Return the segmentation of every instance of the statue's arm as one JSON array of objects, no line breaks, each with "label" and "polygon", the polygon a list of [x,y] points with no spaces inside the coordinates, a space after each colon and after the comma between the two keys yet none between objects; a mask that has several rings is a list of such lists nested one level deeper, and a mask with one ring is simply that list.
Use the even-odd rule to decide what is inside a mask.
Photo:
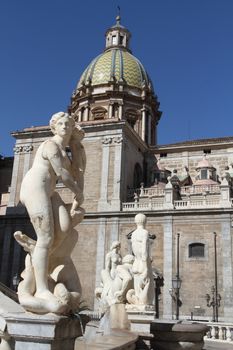
[{"label": "statue's arm", "polygon": [[105,269],[109,271],[110,271],[111,267],[111,253],[110,252],[106,254],[105,261]]},{"label": "statue's arm", "polygon": [[44,149],[44,153],[43,155],[49,160],[52,167],[56,175],[61,178],[61,179],[65,186],[66,186],[78,197],[80,196],[82,192],[74,179],[69,171],[64,167],[59,147],[55,144],[56,143],[51,141],[46,143],[46,148]]},{"label": "statue's arm", "polygon": [[142,260],[145,261],[147,260],[148,256],[148,243],[149,235],[147,231],[146,230],[143,234],[142,241]]}]

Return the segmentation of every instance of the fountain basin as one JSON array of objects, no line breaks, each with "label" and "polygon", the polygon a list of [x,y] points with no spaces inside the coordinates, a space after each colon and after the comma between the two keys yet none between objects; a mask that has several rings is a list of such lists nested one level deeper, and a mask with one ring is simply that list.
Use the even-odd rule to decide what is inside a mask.
[{"label": "fountain basin", "polygon": [[208,328],[205,324],[201,324],[189,322],[173,321],[165,321],[159,320],[157,321],[153,321],[151,325],[151,332],[153,335],[153,340],[151,340],[152,349],[161,350],[180,350],[184,349],[191,350],[199,350],[203,349],[204,343],[203,339],[208,330]]}]

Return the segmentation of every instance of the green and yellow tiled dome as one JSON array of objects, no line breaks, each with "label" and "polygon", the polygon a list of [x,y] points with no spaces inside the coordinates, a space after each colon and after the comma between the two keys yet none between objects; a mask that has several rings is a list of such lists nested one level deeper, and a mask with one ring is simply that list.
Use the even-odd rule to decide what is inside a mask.
[{"label": "green and yellow tiled dome", "polygon": [[142,88],[144,85],[148,86],[152,84],[142,64],[137,58],[127,51],[118,48],[114,49],[108,50],[94,59],[92,61],[85,70],[82,75],[76,88],[82,87],[82,84],[86,84],[90,82],[92,86],[106,84],[113,79],[117,82],[124,81],[127,85],[138,88]]}]

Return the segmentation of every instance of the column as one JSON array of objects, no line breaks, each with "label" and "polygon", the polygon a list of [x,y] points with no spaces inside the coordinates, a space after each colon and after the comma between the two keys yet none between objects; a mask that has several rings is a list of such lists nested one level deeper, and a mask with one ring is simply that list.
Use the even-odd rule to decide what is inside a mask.
[{"label": "column", "polygon": [[147,129],[148,137],[148,145],[152,144],[151,143],[151,116],[149,113],[148,120],[148,131]]},{"label": "column", "polygon": [[167,216],[165,217],[164,218],[164,245],[163,254],[164,258],[163,271],[164,282],[163,293],[163,318],[166,319],[171,319],[172,317],[172,298],[169,292],[172,288],[172,268],[173,262],[172,249],[173,227],[173,223],[172,216]]},{"label": "column", "polygon": [[[232,249],[231,226],[231,222],[230,213],[222,216],[223,221],[221,224],[222,251],[223,252],[222,256],[222,283],[223,283],[221,295],[222,299],[221,304],[224,305],[224,322],[233,322],[233,282],[232,259]],[[218,271],[219,276],[221,276],[221,272]],[[221,238],[217,236],[217,240]],[[219,256],[219,254],[216,255]]]},{"label": "column", "polygon": [[84,121],[88,121],[89,119],[89,107],[88,104],[85,108],[84,113]]},{"label": "column", "polygon": [[[106,226],[106,219],[102,217],[99,221],[98,233],[97,240],[97,250],[96,259],[95,284],[95,288],[100,287],[101,281],[101,270],[104,269],[105,255],[105,246]],[[94,309],[97,310],[98,308],[98,302],[96,298],[95,297],[94,305]]]},{"label": "column", "polygon": [[105,137],[102,142],[103,143],[102,160],[101,179],[100,198],[98,204],[98,211],[104,211],[108,210],[109,206],[107,202],[108,181],[109,169],[109,161],[110,145],[112,142],[112,138],[110,137]]},{"label": "column", "polygon": [[78,122],[81,122],[82,120],[82,110],[79,110],[78,115]]},{"label": "column", "polygon": [[109,112],[109,118],[112,118],[113,116],[113,105],[111,102],[109,105],[109,109],[108,114]]},{"label": "column", "polygon": [[119,102],[118,113],[118,118],[121,120],[122,119],[123,109],[122,103],[121,105]]},{"label": "column", "polygon": [[146,110],[144,107],[142,110],[142,127],[141,136],[143,141],[145,141],[146,124]]}]

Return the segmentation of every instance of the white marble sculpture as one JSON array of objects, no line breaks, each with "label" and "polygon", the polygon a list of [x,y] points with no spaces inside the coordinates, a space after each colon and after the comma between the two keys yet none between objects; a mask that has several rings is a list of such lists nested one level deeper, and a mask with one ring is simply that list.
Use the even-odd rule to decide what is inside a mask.
[{"label": "white marble sculpture", "polygon": [[[71,260],[69,255],[72,248],[72,242],[78,239],[74,227],[83,220],[84,210],[81,206],[83,199],[84,172],[86,163],[85,152],[81,142],[84,136],[84,132],[67,113],[60,112],[53,115],[50,121],[50,126],[54,136],[42,143],[37,150],[32,167],[26,174],[21,185],[20,200],[26,207],[38,240],[33,240],[18,230],[15,234],[15,238],[28,253],[25,262],[25,269],[22,274],[23,280],[19,283],[18,294],[20,303],[26,310],[36,313],[44,313],[53,312],[59,314],[66,314],[78,308],[81,290],[77,290],[78,283],[72,283],[78,279],[71,267]],[[75,194],[72,206],[65,205],[60,196],[55,190],[58,179]],[[66,147],[70,148],[72,159],[69,158],[66,152]]]},{"label": "white marble sculpture", "polygon": [[126,302],[126,294],[129,289],[133,287],[132,265],[135,258],[131,255],[126,255],[122,260],[120,253],[120,241],[114,241],[110,247],[110,251],[106,254],[105,261],[105,268],[101,272],[101,287],[96,288],[95,293],[96,297],[100,302],[100,309],[103,313],[110,306],[114,304]]},{"label": "white marble sculpture", "polygon": [[154,288],[152,268],[151,259],[149,252],[149,233],[145,228],[146,220],[146,216],[140,213],[135,216],[135,222],[137,227],[135,231],[133,231],[131,238],[132,245],[132,249],[135,259],[132,268],[134,283],[134,288],[128,291],[127,295],[127,299],[128,303],[136,306],[136,309],[153,309],[154,301]]}]

